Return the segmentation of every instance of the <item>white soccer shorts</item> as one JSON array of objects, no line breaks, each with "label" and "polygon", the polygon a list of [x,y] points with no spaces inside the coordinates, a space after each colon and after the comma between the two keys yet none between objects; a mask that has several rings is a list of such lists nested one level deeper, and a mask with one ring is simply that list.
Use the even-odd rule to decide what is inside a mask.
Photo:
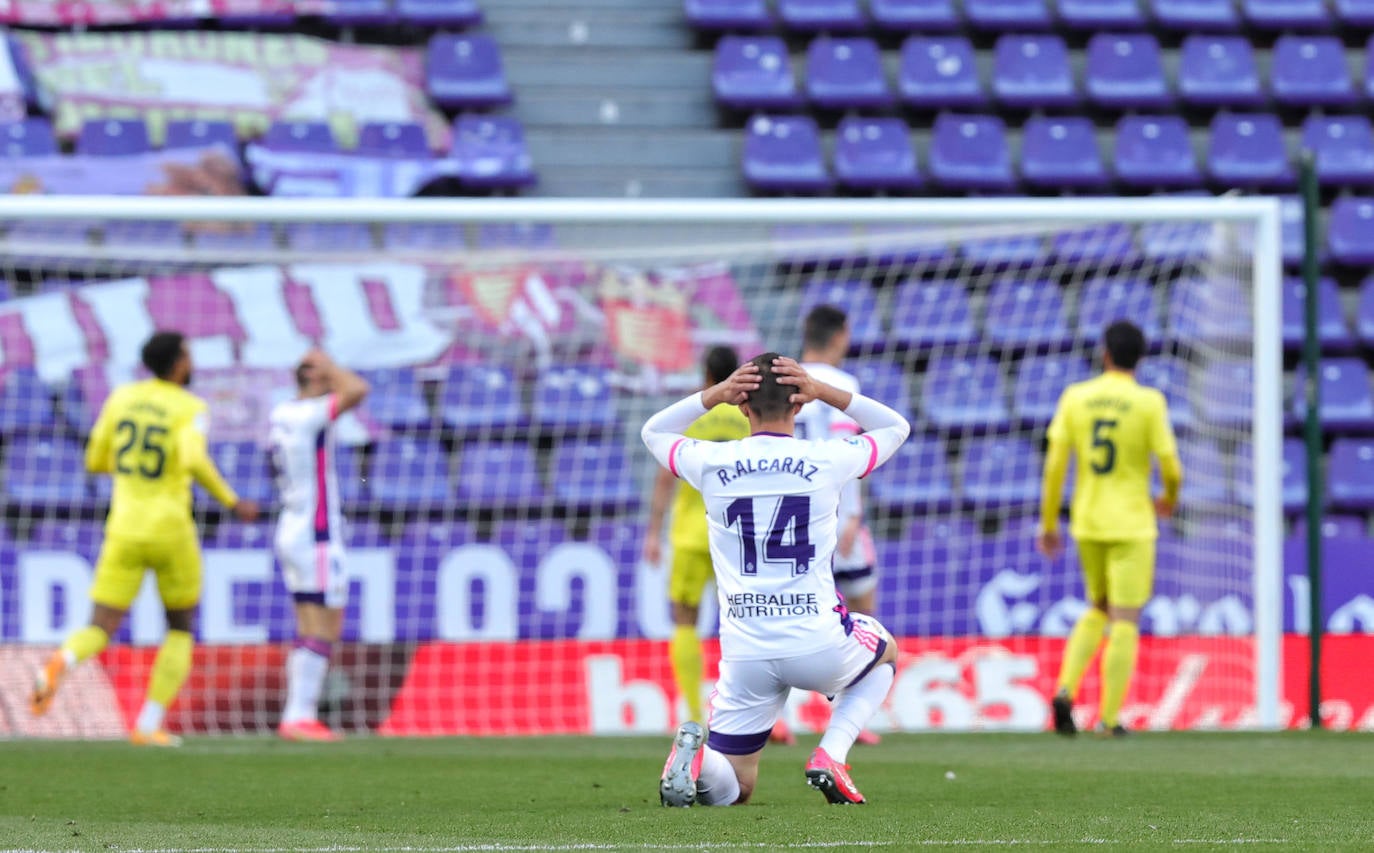
[{"label": "white soccer shorts", "polygon": [[336,541],[328,542],[302,541],[298,542],[277,542],[275,550],[282,567],[285,586],[297,602],[314,602],[330,608],[343,608],[347,604],[349,587],[343,568],[344,550],[342,544]]}]

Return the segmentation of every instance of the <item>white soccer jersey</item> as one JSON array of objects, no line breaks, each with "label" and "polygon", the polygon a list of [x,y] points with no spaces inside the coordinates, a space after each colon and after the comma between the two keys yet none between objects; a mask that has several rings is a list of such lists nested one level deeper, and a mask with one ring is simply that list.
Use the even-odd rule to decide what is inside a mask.
[{"label": "white soccer jersey", "polygon": [[270,419],[270,438],[282,505],[275,539],[280,554],[320,544],[338,543],[342,537],[342,516],[334,459],[335,442],[333,425],[338,415],[337,400],[333,394],[310,398],[285,401],[273,407]]},{"label": "white soccer jersey", "polygon": [[[859,425],[848,415],[817,399],[805,405],[796,417],[796,437],[805,439],[848,438],[861,432]],[[834,568],[841,572],[873,567],[876,559],[871,536],[865,527],[861,529],[848,552],[836,552],[834,556]],[[835,366],[821,362],[805,362],[800,365],[813,377],[832,386],[856,394],[860,393],[859,383],[853,375]],[[838,509],[841,520],[863,514],[861,487],[857,481],[851,481],[843,490]]]},{"label": "white soccer jersey", "polygon": [[909,425],[897,412],[857,394],[846,411],[870,431],[844,440],[805,440],[782,435],[758,434],[738,441],[699,442],[680,435],[704,410],[698,393],[653,416],[643,427],[643,439],[661,463],[702,492],[707,508],[709,545],[716,577],[721,617],[721,657],[733,660],[771,660],[802,656],[843,641],[849,628],[837,596],[831,565],[837,537],[837,509],[844,484],[866,475],[892,455],[908,435]]}]

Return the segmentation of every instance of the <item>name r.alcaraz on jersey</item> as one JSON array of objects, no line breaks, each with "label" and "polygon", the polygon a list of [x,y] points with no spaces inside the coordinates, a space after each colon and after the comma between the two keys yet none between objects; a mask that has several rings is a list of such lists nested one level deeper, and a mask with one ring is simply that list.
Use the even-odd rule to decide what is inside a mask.
[{"label": "name r.alcaraz on jersey", "polygon": [[746,475],[760,473],[782,473],[795,475],[810,483],[820,468],[802,457],[768,458],[736,460],[734,467],[717,469],[715,473],[722,485],[726,485]]}]

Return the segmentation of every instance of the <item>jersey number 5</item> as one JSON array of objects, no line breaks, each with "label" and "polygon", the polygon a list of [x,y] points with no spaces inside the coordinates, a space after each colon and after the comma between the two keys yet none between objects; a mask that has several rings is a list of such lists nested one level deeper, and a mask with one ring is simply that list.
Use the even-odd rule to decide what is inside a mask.
[{"label": "jersey number 5", "polygon": [[1100,449],[1102,453],[1100,460],[1092,460],[1091,467],[1093,472],[1100,475],[1110,473],[1114,468],[1116,460],[1116,446],[1109,432],[1117,425],[1117,420],[1099,419],[1094,421],[1092,431],[1092,444],[1095,449]]},{"label": "jersey number 5", "polygon": [[[164,441],[168,431],[164,426],[148,425],[140,431],[138,424],[131,420],[123,420],[116,425],[116,433],[121,442],[116,453],[116,470],[122,474],[132,474],[136,472],[146,479],[156,479],[162,476],[166,459]],[[137,454],[137,467],[134,466],[131,454]],[[142,438],[139,442],[140,433]]]},{"label": "jersey number 5", "polygon": [[[764,545],[764,560],[771,563],[791,563],[793,575],[806,574],[817,549],[809,541],[810,506],[808,497],[794,495],[781,497],[774,513]],[[748,576],[756,575],[758,571],[758,547],[755,522],[755,498],[737,498],[726,507],[724,522],[727,527],[739,525],[742,553],[741,574]]]}]

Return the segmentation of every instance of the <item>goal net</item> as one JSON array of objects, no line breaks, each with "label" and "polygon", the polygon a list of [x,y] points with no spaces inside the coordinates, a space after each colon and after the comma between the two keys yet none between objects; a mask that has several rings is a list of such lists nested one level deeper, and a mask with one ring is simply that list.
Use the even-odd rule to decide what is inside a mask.
[{"label": "goal net", "polygon": [[[89,617],[88,595],[110,484],[83,471],[83,441],[111,387],[140,376],[138,348],[155,328],[185,331],[195,365],[192,390],[209,401],[211,453],[233,487],[271,509],[278,503],[265,447],[270,406],[292,394],[291,367],[314,344],[370,379],[372,395],[338,427],[350,597],[321,702],[322,721],[346,731],[394,735],[667,732],[683,711],[668,665],[667,569],[642,557],[654,463],[637,438],[646,416],[700,385],[703,350],[728,344],[746,359],[767,348],[799,355],[802,316],[821,303],[846,311],[853,339],[845,368],[867,393],[908,415],[914,430],[904,449],[864,484],[865,511],[876,554],[878,614],[903,648],[896,684],[874,727],[886,730],[1043,730],[1065,635],[1086,604],[1074,550],[1051,562],[1033,551],[1045,428],[1062,389],[1096,372],[1102,328],[1121,317],[1141,325],[1151,346],[1138,378],[1167,395],[1186,477],[1177,517],[1161,526],[1154,597],[1144,611],[1140,662],[1122,718],[1129,728],[1277,726],[1279,718],[1281,396],[1276,202],[1224,199],[690,202],[138,200],[0,198],[5,299],[0,305],[0,465],[4,518],[0,530],[0,735],[119,736],[137,712],[164,624],[150,578],[112,646],[69,679],[49,716],[33,721],[24,709],[31,674],[49,650]],[[196,732],[268,732],[280,719],[293,610],[271,551],[271,521],[242,525],[197,490],[205,569],[193,672],[168,719],[171,728]],[[824,726],[823,699],[795,694],[785,713],[799,732]],[[715,606],[708,592],[701,617],[709,677],[715,673]],[[1078,700],[1082,724],[1096,719],[1096,664]]]}]

